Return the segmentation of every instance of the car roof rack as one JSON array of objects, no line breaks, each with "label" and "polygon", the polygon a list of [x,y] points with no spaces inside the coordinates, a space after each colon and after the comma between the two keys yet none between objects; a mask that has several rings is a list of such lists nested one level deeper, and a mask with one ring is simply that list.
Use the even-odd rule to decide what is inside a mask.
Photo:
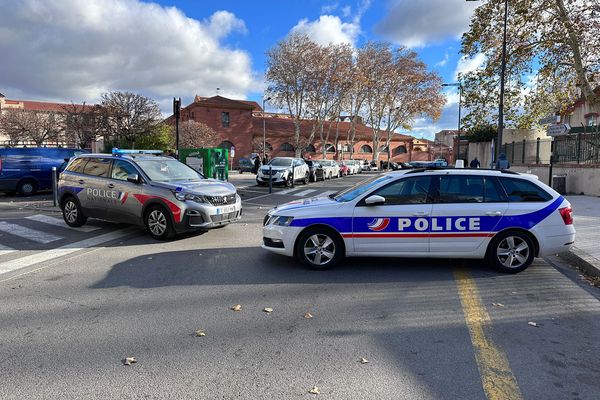
[{"label": "car roof rack", "polygon": [[113,148],[111,152],[113,156],[134,155],[162,155],[164,151],[158,150],[146,150],[138,149],[140,150],[129,149],[125,149]]},{"label": "car roof rack", "polygon": [[451,170],[458,170],[481,171],[495,171],[506,174],[517,175],[521,175],[517,172],[513,171],[504,169],[482,168],[456,168],[451,166],[445,167],[437,167],[433,166],[431,167],[427,167],[412,169],[406,172],[405,174],[419,173],[428,171]]}]

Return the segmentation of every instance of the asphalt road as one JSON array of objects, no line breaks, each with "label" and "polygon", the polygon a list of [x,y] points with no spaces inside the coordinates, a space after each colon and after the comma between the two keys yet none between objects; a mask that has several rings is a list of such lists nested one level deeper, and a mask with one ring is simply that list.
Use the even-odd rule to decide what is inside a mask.
[{"label": "asphalt road", "polygon": [[[61,238],[44,244],[2,232],[0,244],[15,250],[0,256],[0,270],[3,264],[103,235],[125,232],[115,240],[33,264],[0,275],[0,399],[176,399],[281,399],[312,398],[345,399],[596,399],[600,398],[600,290],[590,287],[566,266],[553,266],[540,258],[522,274],[501,275],[481,262],[414,259],[351,259],[332,271],[311,272],[292,260],[260,249],[262,219],[270,205],[336,190],[359,179],[352,177],[267,193],[267,188],[249,187],[241,192],[245,201],[244,220],[227,227],[166,242],[156,242],[140,230],[97,221],[93,232],[73,232],[55,225],[42,230]],[[3,221],[40,231],[39,215],[56,216],[46,204],[37,208],[32,204],[2,202],[0,206]],[[131,355],[138,361],[127,367],[121,361]],[[321,390],[319,396],[308,393],[315,385]],[[243,307],[238,313],[229,309],[238,303]],[[207,336],[194,335],[201,328]]]}]

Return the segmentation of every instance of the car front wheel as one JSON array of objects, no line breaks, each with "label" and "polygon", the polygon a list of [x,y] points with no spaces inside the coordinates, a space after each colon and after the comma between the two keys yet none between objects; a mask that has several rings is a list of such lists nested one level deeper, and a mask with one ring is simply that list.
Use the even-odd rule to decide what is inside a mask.
[{"label": "car front wheel", "polygon": [[517,273],[526,269],[533,261],[535,254],[535,247],[531,238],[525,233],[518,231],[508,231],[498,234],[492,241],[488,250],[487,258],[496,268],[502,272],[509,273]]},{"label": "car front wheel", "polygon": [[173,226],[169,216],[163,207],[157,205],[150,207],[146,214],[145,223],[150,235],[157,240],[164,240],[172,238],[175,234]]},{"label": "car front wheel", "polygon": [[330,230],[323,228],[316,228],[305,231],[300,237],[297,243],[296,254],[300,261],[310,268],[315,269],[322,270],[330,268],[339,263],[344,256],[343,243],[339,235]]}]

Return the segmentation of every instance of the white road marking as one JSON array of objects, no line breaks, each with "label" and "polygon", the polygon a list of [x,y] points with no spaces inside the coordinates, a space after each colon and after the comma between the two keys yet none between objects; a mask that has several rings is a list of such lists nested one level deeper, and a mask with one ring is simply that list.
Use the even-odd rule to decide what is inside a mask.
[{"label": "white road marking", "polygon": [[16,251],[16,250],[10,247],[0,244],[0,256],[5,255],[3,254],[8,254],[13,252]]},{"label": "white road marking", "polygon": [[77,242],[72,243],[53,249],[26,256],[13,260],[0,263],[0,275],[5,273],[10,272],[34,265],[43,262],[49,261],[56,258],[71,254],[78,251],[105,243],[125,236],[140,230],[133,227],[129,227],[90,238]]},{"label": "white road marking", "polygon": [[299,189],[285,189],[287,190],[282,190],[277,192],[277,194],[287,194],[291,192],[293,192]]},{"label": "white road marking", "polygon": [[310,190],[305,190],[298,193],[294,193],[293,196],[302,197],[309,195],[310,193],[317,192],[317,190],[313,189],[308,189]]},{"label": "white road marking", "polygon": [[75,230],[81,232],[91,232],[102,228],[97,226],[85,225],[81,227],[71,227],[66,224],[62,218],[59,218],[41,214],[36,215],[32,215],[25,218],[27,219],[43,223],[70,229]]},{"label": "white road marking", "polygon": [[63,239],[63,237],[55,235],[41,231],[10,223],[3,221],[0,224],[0,231],[1,231],[33,241],[44,244]]}]

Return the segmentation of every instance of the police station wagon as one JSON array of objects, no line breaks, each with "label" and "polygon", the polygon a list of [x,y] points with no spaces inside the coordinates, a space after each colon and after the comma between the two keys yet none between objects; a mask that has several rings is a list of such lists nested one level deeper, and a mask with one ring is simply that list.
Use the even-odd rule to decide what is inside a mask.
[{"label": "police station wagon", "polygon": [[60,176],[58,188],[60,204],[65,222],[70,226],[77,227],[83,225],[89,217],[141,225],[146,227],[151,235],[157,239],[168,239],[179,233],[192,230],[216,228],[239,219],[242,213],[241,199],[232,183],[206,178],[186,165],[173,158],[152,154],[161,152],[137,150],[115,150],[112,156],[107,154],[90,154],[82,155],[72,160]]},{"label": "police station wagon", "polygon": [[263,235],[263,248],[276,253],[296,257],[310,267],[320,269],[334,266],[345,256],[384,256],[486,259],[503,272],[514,273],[522,271],[530,265],[533,258],[568,251],[574,242],[575,233],[570,203],[555,191],[532,176],[506,171],[472,169],[417,169],[376,176],[329,197],[294,201],[270,210],[264,220]]}]

